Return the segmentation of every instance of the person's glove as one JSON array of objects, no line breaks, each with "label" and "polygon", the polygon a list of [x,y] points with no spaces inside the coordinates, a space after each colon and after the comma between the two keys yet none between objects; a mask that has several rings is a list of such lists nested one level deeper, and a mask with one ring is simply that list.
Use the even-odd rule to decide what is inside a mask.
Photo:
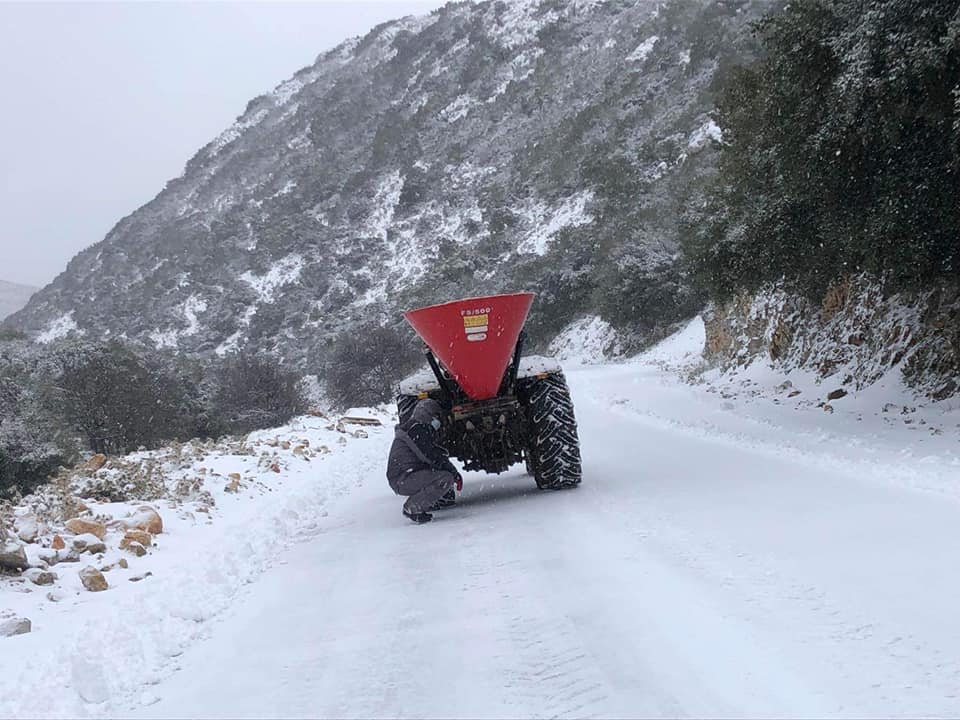
[{"label": "person's glove", "polygon": [[463,483],[463,476],[459,473],[455,473],[455,487],[458,492],[462,491]]}]

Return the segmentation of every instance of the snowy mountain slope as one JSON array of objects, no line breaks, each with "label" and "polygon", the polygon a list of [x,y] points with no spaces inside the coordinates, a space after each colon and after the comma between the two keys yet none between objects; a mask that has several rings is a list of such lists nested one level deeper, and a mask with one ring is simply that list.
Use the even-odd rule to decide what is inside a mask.
[{"label": "snowy mountain slope", "polygon": [[[750,394],[723,396],[678,381],[676,371],[697,362],[704,339],[703,325],[697,324],[633,362],[568,371],[581,429],[585,482],[577,490],[543,494],[519,468],[497,477],[468,473],[460,505],[422,528],[407,523],[383,476],[390,426],[338,443],[310,419],[256,437],[327,442],[335,451],[316,464],[289,458],[289,470],[260,477],[273,490],[254,502],[218,493],[218,516],[212,527],[176,519],[149,559],[155,575],[138,584],[51,605],[3,587],[4,605],[44,606],[30,635],[4,639],[2,680],[3,715],[105,715],[159,717],[352,717],[681,716],[772,717],[955,716],[960,710],[955,684],[960,628],[954,618],[958,581],[943,564],[960,550],[960,457],[950,437],[885,420],[882,412],[796,410]],[[57,633],[82,608],[82,619],[66,644]],[[219,461],[221,473],[254,461],[240,457]]]},{"label": "snowy mountain slope", "polygon": [[541,292],[530,328],[535,342],[545,342],[575,318],[592,313],[644,337],[691,313],[690,298],[674,269],[678,218],[713,170],[716,141],[722,135],[709,118],[712,81],[744,53],[748,23],[770,5],[764,0],[710,0],[703,2],[520,0],[513,2],[453,3],[429,16],[387,23],[322,55],[269,94],[253,99],[237,122],[199,152],[154,200],[119,222],[101,243],[83,251],[7,325],[34,333],[85,332],[97,337],[123,336],[153,345],[195,353],[224,353],[243,346],[277,351],[293,362],[322,360],[331,339],[371,321],[393,318],[397,309],[459,296],[525,288]]},{"label": "snowy mountain slope", "polygon": [[16,312],[25,306],[30,298],[37,290],[37,288],[8,282],[0,280],[0,320]]}]

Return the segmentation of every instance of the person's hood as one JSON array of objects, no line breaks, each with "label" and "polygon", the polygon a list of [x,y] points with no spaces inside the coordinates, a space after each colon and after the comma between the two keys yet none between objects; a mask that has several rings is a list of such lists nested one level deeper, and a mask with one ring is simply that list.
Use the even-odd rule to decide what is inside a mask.
[{"label": "person's hood", "polygon": [[419,401],[416,405],[413,412],[412,417],[414,421],[428,426],[432,420],[437,418],[442,420],[443,410],[439,402],[431,398],[426,398]]}]

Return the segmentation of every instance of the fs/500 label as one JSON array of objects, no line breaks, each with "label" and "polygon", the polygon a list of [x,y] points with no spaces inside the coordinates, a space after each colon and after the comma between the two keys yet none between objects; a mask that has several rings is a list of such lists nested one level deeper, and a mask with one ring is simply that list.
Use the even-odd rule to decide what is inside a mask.
[{"label": "fs/500 label", "polygon": [[486,340],[489,326],[489,318],[490,308],[481,308],[470,310],[462,310],[461,313],[463,317],[464,328],[467,340],[471,342],[477,342]]}]

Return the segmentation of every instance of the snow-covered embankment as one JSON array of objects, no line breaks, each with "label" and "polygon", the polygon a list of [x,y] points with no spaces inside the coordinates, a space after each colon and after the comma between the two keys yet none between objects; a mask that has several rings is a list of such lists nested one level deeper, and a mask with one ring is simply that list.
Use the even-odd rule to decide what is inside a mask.
[{"label": "snow-covered embankment", "polygon": [[[51,585],[38,585],[27,578],[41,571],[0,578],[0,610],[6,616],[30,619],[32,632],[0,639],[0,716],[98,716],[116,708],[154,701],[149,687],[177,668],[177,659],[195,641],[210,632],[209,621],[227,609],[245,587],[281,557],[292,557],[286,550],[319,532],[331,502],[370,475],[383,475],[381,453],[365,454],[363,447],[390,425],[390,417],[382,411],[365,409],[359,414],[379,420],[382,426],[343,424],[324,417],[304,416],[279,429],[254,433],[244,440],[204,443],[196,442],[112,461],[72,489],[118,487],[137,479],[155,493],[122,502],[98,502],[95,492],[73,499],[82,517],[106,530],[103,552],[75,551],[76,537],[43,512],[63,501],[52,488],[44,498],[31,498],[17,509],[19,528],[36,523],[36,538],[23,546],[30,563],[57,577]],[[122,523],[148,501],[162,519],[163,528],[142,557],[138,548],[119,549],[126,533]],[[79,573],[88,567],[103,571],[107,591],[92,592],[84,587]]]}]

